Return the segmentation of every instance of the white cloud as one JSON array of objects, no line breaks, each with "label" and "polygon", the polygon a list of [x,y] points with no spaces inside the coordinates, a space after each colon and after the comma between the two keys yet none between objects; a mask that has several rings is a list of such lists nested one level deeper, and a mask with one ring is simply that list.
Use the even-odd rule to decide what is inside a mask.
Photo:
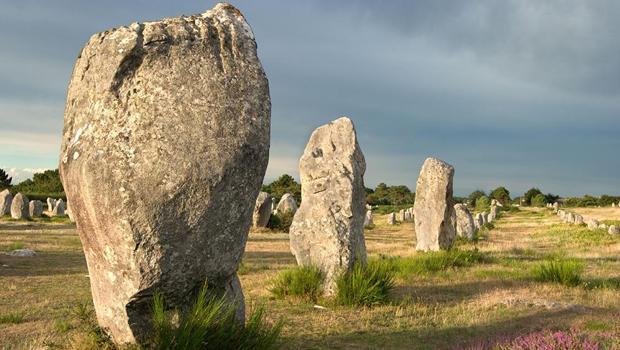
[{"label": "white cloud", "polygon": [[12,183],[14,185],[27,179],[32,178],[35,173],[41,173],[50,169],[46,168],[7,168],[1,165],[0,164],[0,168],[5,169],[9,176],[13,178]]}]

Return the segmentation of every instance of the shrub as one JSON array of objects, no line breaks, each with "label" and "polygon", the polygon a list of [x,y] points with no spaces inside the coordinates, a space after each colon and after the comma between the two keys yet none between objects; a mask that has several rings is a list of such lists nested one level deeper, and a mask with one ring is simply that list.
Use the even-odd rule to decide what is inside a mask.
[{"label": "shrub", "polygon": [[[153,309],[154,345],[156,349],[274,349],[278,348],[277,343],[282,326],[281,320],[274,325],[267,325],[264,320],[264,310],[260,308],[256,309],[246,321],[244,325],[239,324],[235,318],[236,304],[230,303],[226,296],[217,297],[209,292],[206,285],[201,289],[195,302],[187,312],[170,312],[166,308],[163,296],[156,292],[153,299]],[[173,321],[176,313],[179,321]]]},{"label": "shrub", "polygon": [[510,192],[504,187],[499,187],[495,189],[490,193],[489,197],[495,199],[501,203],[505,205],[509,204],[511,200],[510,196]]},{"label": "shrub", "polygon": [[517,337],[513,340],[497,345],[495,349],[502,350],[518,350],[541,349],[584,350],[597,350],[600,348],[598,343],[586,336],[582,336],[573,330],[568,331],[562,331],[552,332],[547,330],[545,331],[537,332]]},{"label": "shrub", "polygon": [[533,271],[533,275],[536,280],[542,282],[551,282],[569,286],[578,286],[581,282],[581,274],[583,270],[583,264],[575,260],[569,259],[552,259],[544,262],[535,267]]},{"label": "shrub", "polygon": [[318,268],[311,266],[300,266],[282,272],[276,277],[272,283],[272,287],[269,291],[277,298],[283,298],[289,296],[301,297],[316,302],[322,293],[324,276]]},{"label": "shrub", "polygon": [[468,206],[473,207],[477,206],[476,205],[477,200],[481,197],[486,196],[485,192],[481,190],[477,190],[473,192],[468,196],[467,201]]},{"label": "shrub", "polygon": [[269,223],[268,221],[267,227],[273,230],[278,231],[284,232],[288,233],[294,217],[293,213],[288,212],[286,213],[274,214],[270,216]]},{"label": "shrub", "polygon": [[0,315],[0,324],[18,324],[24,322],[24,315],[20,313],[7,313],[9,314],[4,314]]},{"label": "shrub", "polygon": [[370,306],[383,303],[387,301],[390,293],[394,286],[394,272],[390,265],[385,261],[381,260],[374,260],[365,265],[359,262],[355,264],[350,272],[346,272],[339,276],[336,282],[336,303],[340,305],[357,306]]},{"label": "shrub", "polygon": [[544,207],[547,203],[545,195],[541,194],[538,194],[532,198],[531,201],[531,205],[537,207]]},{"label": "shrub", "polygon": [[476,249],[468,250],[451,249],[446,251],[428,252],[405,258],[389,258],[390,264],[397,273],[402,276],[406,276],[412,274],[421,274],[432,273],[451,269],[471,266],[475,264],[491,262],[493,260],[486,254],[481,252]]},{"label": "shrub", "polygon": [[480,196],[476,201],[476,210],[479,211],[486,211],[490,206],[490,202],[489,198],[485,196]]}]

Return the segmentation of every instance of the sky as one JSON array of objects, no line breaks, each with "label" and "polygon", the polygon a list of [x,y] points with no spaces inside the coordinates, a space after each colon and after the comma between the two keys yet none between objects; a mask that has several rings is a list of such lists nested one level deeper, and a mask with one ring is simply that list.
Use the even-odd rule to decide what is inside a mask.
[{"label": "sky", "polygon": [[[454,189],[457,196],[505,185],[515,197],[531,187],[566,196],[620,194],[620,138],[620,47],[620,1],[526,0],[327,1],[230,1],[241,10],[254,30],[261,60],[269,80],[272,103],[272,127],[270,157],[266,183],[286,172],[298,178],[298,160],[313,129],[345,114],[354,121],[367,165],[365,180],[367,187],[375,187],[378,183],[403,184],[414,189],[420,167],[427,156],[439,157],[455,167]],[[63,1],[0,0],[0,168],[7,170],[19,181],[42,169],[57,167],[62,133],[64,104],[71,71],[78,53],[92,34],[130,23],[204,12],[217,3],[212,1]]]}]

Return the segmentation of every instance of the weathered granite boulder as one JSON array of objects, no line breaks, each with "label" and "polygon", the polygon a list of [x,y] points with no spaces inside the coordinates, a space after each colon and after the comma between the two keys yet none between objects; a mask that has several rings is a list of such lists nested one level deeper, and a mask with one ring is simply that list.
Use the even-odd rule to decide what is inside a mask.
[{"label": "weathered granite boulder", "polygon": [[266,192],[260,192],[256,199],[253,214],[253,227],[266,227],[269,222],[270,217],[272,212],[272,197]]},{"label": "weathered granite boulder", "polygon": [[47,203],[47,208],[48,212],[52,212],[56,204],[56,199],[50,198],[48,197],[46,201]]},{"label": "weathered granite boulder", "polygon": [[492,206],[491,205],[490,210],[488,217],[488,222],[494,222],[498,215],[498,207],[496,206]]},{"label": "weathered granite boulder", "polygon": [[15,195],[12,201],[10,211],[12,219],[25,219],[29,218],[29,201],[28,197],[21,193]]},{"label": "weathered granite boulder", "polygon": [[364,225],[365,227],[374,225],[373,219],[373,215],[371,210],[367,210],[365,216]]},{"label": "weathered granite boulder", "polygon": [[67,213],[65,213],[66,207],[64,202],[62,199],[58,199],[55,204],[54,208],[52,211],[51,215],[54,216],[63,216]]},{"label": "weathered granite boulder", "polygon": [[488,213],[485,211],[480,214],[482,217],[482,223],[483,225],[489,223],[488,218]]},{"label": "weathered granite boulder", "polygon": [[364,236],[365,198],[365,189],[363,179],[366,167],[364,156],[358,143],[354,125],[349,118],[343,117],[318,128],[313,132],[300,160],[299,166],[302,189],[302,202],[295,215],[289,231],[291,250],[299,265],[315,265],[324,272],[326,284],[324,289],[328,295],[335,291],[335,280],[340,273],[350,270],[356,261],[366,263],[366,252]]},{"label": "weathered granite boulder", "polygon": [[406,213],[405,209],[403,209],[399,210],[399,212],[398,217],[401,222],[405,222],[406,220],[406,216],[405,211]]},{"label": "weathered granite boulder", "polygon": [[29,202],[29,216],[32,217],[41,217],[43,212],[44,207],[43,203],[39,200],[34,200]]},{"label": "weathered granite boulder", "polygon": [[37,255],[35,251],[31,249],[27,248],[23,249],[16,249],[5,253],[5,255],[6,255],[14,257],[33,257]]},{"label": "weathered granite boulder", "polygon": [[297,210],[298,209],[296,201],[292,194],[286,193],[281,198],[276,208],[276,213],[280,214],[289,213],[294,214]]},{"label": "weathered granite boulder", "polygon": [[472,239],[474,235],[476,228],[473,217],[467,208],[466,204],[459,203],[454,206],[456,217],[456,234],[460,237],[464,237],[468,239]]},{"label": "weathered granite boulder", "polygon": [[6,189],[0,192],[0,216],[9,215],[11,212],[11,206],[13,198],[13,197],[9,190],[7,189]]},{"label": "weathered granite boulder", "polygon": [[480,230],[484,224],[484,221],[482,213],[477,213],[479,214],[476,214],[474,219],[474,223],[476,230]]},{"label": "weathered granite boulder", "polygon": [[396,215],[397,214],[393,212],[389,214],[388,213],[387,220],[387,224],[390,225],[395,225],[397,222]]},{"label": "weathered granite boulder", "polygon": [[427,158],[422,167],[416,184],[416,198],[414,206],[414,213],[415,229],[417,241],[416,250],[427,251],[435,251],[450,248],[454,241],[456,234],[453,224],[454,207],[453,192],[453,183],[454,167],[436,158]]},{"label": "weathered granite boulder", "polygon": [[574,214],[574,224],[579,225],[580,225],[584,224],[584,220],[583,216],[578,214]]},{"label": "weathered granite boulder", "polygon": [[600,223],[598,227],[600,229],[607,230],[608,226],[604,223]]},{"label": "weathered granite boulder", "polygon": [[615,225],[610,225],[608,231],[609,234],[616,235],[620,234],[620,227],[619,227]]},{"label": "weathered granite boulder", "polygon": [[573,213],[569,212],[567,212],[564,217],[564,221],[567,223],[573,224],[574,222],[574,217]]},{"label": "weathered granite boulder", "polygon": [[558,202],[554,202],[553,204],[553,208],[555,209],[559,209],[559,204]]},{"label": "weathered granite boulder", "polygon": [[97,318],[116,343],[143,343],[150,327],[152,295],[158,290],[171,308],[187,308],[206,279],[211,289],[223,292],[238,303],[238,319],[243,319],[244,308],[243,295],[236,272],[244,251],[253,210],[268,162],[271,106],[267,79],[257,55],[254,35],[240,12],[229,4],[219,4],[205,13],[119,27],[93,36],[83,49],[75,65],[67,96],[60,168],[63,183],[84,248]]}]

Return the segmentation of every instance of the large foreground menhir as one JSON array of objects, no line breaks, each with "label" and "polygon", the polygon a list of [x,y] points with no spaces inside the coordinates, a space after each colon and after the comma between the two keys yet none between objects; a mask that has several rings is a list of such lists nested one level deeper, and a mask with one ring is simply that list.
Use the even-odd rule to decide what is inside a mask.
[{"label": "large foreground menhir", "polygon": [[229,4],[220,4],[202,15],[174,18],[117,28],[93,36],[83,49],[76,63],[68,90],[60,169],[64,187],[76,221],[88,265],[94,302],[99,323],[108,330],[116,343],[143,342],[149,330],[151,299],[155,291],[160,291],[172,307],[184,305],[204,282],[235,297],[239,303],[238,317],[243,317],[243,296],[236,272],[245,247],[254,204],[268,163],[270,124],[270,102],[267,79],[257,56],[253,33],[240,12]]}]

